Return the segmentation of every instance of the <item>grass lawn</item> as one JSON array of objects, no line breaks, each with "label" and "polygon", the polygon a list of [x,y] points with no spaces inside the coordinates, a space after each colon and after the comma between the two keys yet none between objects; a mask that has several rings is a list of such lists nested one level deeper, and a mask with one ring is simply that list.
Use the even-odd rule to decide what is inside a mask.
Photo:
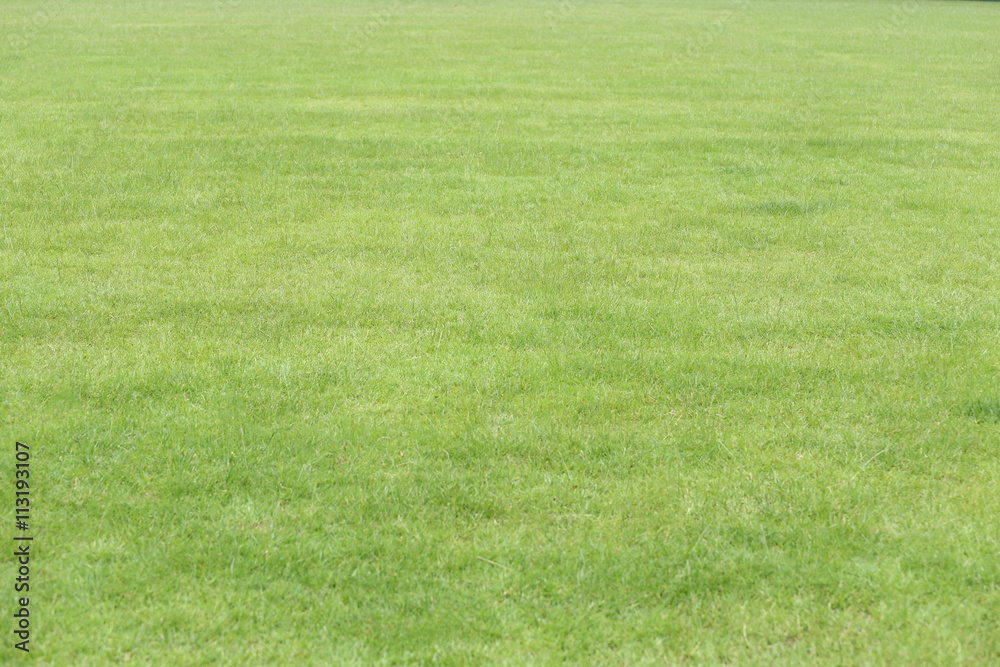
[{"label": "grass lawn", "polygon": [[474,664],[996,664],[1000,652],[1000,4],[954,0],[407,1],[227,0],[0,2],[0,452],[7,557],[0,563],[0,661],[26,657],[14,649],[14,440],[31,444],[31,657],[35,665]]}]

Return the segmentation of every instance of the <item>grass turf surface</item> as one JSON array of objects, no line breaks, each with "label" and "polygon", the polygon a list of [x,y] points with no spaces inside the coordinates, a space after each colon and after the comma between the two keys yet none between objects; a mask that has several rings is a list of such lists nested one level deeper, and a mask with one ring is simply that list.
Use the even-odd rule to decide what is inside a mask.
[{"label": "grass turf surface", "polygon": [[[286,2],[53,2],[34,9],[0,0],[0,309],[0,439],[13,467],[14,438],[33,445],[33,654],[38,664],[282,664],[472,662],[988,663],[1000,659],[1000,473],[1000,242],[996,228],[1000,179],[999,5],[961,2]],[[14,580],[8,557],[0,581]]]}]

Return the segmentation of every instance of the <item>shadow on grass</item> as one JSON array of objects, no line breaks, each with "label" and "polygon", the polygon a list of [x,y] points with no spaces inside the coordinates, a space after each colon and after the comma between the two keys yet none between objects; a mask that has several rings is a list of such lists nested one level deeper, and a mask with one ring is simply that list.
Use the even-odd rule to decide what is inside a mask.
[{"label": "shadow on grass", "polygon": [[1000,423],[1000,399],[988,400],[982,399],[967,404],[964,413],[966,416],[971,417],[978,422],[985,422]]}]

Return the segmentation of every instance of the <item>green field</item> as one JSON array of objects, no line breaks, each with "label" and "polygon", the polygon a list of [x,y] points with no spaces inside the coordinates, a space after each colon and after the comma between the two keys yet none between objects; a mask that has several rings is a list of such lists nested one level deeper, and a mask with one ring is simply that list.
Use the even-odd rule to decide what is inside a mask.
[{"label": "green field", "polygon": [[[620,664],[998,664],[1000,648],[1000,3],[926,0],[539,1],[96,0],[0,3],[0,493],[7,556],[0,564],[0,662],[47,665]],[[31,655],[14,650],[14,440],[31,445]]]}]

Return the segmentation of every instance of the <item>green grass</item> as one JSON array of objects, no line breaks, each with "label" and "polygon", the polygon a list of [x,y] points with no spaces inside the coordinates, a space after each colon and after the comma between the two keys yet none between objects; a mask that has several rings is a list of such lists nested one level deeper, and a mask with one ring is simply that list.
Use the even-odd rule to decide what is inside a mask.
[{"label": "green grass", "polygon": [[[1000,4],[961,1],[395,2],[245,1],[0,3],[0,442],[11,470],[15,438],[33,446],[32,656],[36,665],[477,663],[990,664],[1000,661],[1000,282],[1000,49]],[[3,658],[12,660],[13,559],[2,562]],[[0,503],[12,509],[14,491],[6,481]]]}]

